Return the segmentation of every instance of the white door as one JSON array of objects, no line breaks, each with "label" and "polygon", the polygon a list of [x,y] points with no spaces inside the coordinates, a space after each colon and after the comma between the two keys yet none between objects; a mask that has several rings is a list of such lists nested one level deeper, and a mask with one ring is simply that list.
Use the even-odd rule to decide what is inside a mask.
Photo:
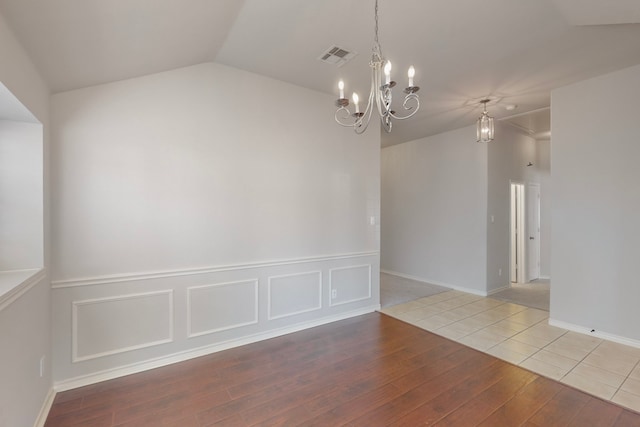
[{"label": "white door", "polygon": [[527,196],[527,281],[537,280],[540,275],[540,184],[529,183],[528,187]]}]

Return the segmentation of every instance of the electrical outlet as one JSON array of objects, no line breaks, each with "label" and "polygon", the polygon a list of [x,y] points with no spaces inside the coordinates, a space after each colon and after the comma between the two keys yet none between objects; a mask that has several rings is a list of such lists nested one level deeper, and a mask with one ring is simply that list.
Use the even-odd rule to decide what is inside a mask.
[{"label": "electrical outlet", "polygon": [[333,299],[337,298],[337,289],[332,289],[331,292],[331,298]]},{"label": "electrical outlet", "polygon": [[40,359],[39,367],[40,375],[41,379],[44,375],[45,373],[45,356],[43,355]]}]

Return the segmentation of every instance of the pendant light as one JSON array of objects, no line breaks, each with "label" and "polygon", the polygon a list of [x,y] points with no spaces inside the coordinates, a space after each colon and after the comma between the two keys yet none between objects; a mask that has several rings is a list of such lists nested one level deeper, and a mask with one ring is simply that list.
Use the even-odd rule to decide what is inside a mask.
[{"label": "pendant light", "polygon": [[486,104],[491,101],[488,99],[484,99],[479,103],[483,104],[483,110],[482,115],[478,118],[477,123],[477,142],[491,142],[494,138],[494,117],[489,116],[486,108]]}]

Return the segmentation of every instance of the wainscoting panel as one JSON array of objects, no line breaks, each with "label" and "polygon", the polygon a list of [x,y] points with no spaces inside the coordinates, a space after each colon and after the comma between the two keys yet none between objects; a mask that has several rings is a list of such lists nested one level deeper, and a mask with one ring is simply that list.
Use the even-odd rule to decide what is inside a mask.
[{"label": "wainscoting panel", "polygon": [[358,265],[330,269],[330,275],[331,305],[334,306],[351,303],[371,298],[372,294],[371,265]]},{"label": "wainscoting panel", "polygon": [[73,349],[72,358],[73,362],[83,361],[170,342],[173,340],[173,290],[126,295],[80,301],[73,301],[72,306],[72,345]]},{"label": "wainscoting panel", "polygon": [[278,276],[273,276],[268,278],[268,319],[272,320],[322,309],[322,275],[321,271],[314,271]]},{"label": "wainscoting panel", "polygon": [[189,338],[254,324],[258,323],[258,278],[253,280],[191,287],[187,288],[188,332]]},{"label": "wainscoting panel", "polygon": [[[52,290],[53,308],[53,333],[57,341],[53,354],[54,386],[57,392],[195,357],[373,311],[379,308],[379,253],[363,252],[220,266],[203,267],[191,270],[115,274],[111,276],[89,277],[55,281]],[[332,290],[337,298],[330,299]]]}]

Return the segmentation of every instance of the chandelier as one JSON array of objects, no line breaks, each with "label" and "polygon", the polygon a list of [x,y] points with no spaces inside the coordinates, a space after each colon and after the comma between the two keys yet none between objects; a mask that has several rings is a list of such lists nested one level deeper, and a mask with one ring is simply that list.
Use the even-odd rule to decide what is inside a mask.
[{"label": "chandelier", "polygon": [[408,70],[408,85],[404,90],[405,96],[402,108],[409,113],[403,116],[397,115],[395,111],[391,109],[392,97],[392,89],[397,83],[391,80],[391,62],[386,61],[383,57],[378,35],[378,0],[375,0],[375,36],[370,63],[371,71],[371,87],[365,110],[361,111],[357,93],[353,93],[352,99],[354,106],[353,113],[349,109],[350,102],[344,95],[344,83],[341,79],[338,85],[339,93],[339,98],[336,102],[337,110],[335,114],[335,121],[344,127],[352,127],[357,134],[362,134],[368,128],[374,109],[378,112],[383,128],[386,132],[391,132],[393,119],[403,120],[412,117],[420,107],[419,98],[417,94],[419,87],[414,85],[415,68],[411,66]]}]

